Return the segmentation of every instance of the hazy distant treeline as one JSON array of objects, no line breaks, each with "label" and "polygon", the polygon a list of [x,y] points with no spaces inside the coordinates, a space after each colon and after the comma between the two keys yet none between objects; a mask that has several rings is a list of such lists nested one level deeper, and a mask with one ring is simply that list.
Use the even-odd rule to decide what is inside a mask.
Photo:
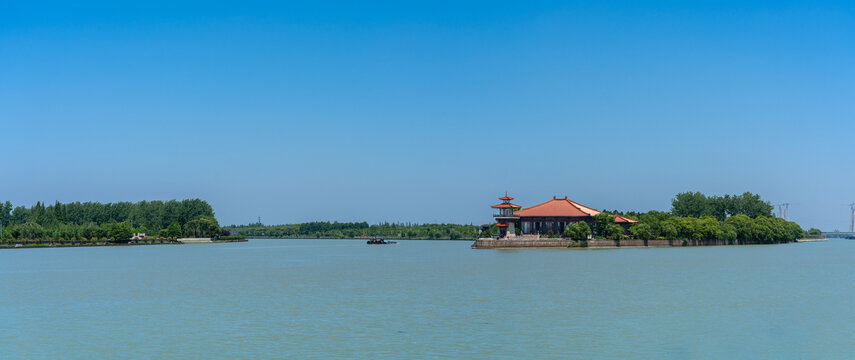
[{"label": "hazy distant treeline", "polygon": [[249,237],[255,236],[293,238],[297,237],[314,238],[354,238],[366,236],[376,236],[380,237],[412,239],[472,239],[477,236],[479,227],[474,225],[442,224],[384,223],[370,225],[366,222],[308,222],[298,224],[276,225],[251,224],[247,225],[233,225],[223,228],[234,234]]}]

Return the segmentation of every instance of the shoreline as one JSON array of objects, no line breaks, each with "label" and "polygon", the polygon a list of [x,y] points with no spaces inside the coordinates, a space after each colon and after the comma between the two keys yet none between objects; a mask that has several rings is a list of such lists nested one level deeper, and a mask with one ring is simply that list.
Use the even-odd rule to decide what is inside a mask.
[{"label": "shoreline", "polygon": [[[190,244],[176,241],[169,241],[171,242],[151,243],[138,242],[130,243],[111,243],[111,242],[99,244],[58,244],[54,243],[40,244],[27,244],[17,243],[13,245],[11,244],[6,244],[0,245],[0,250],[5,249],[21,249],[44,248],[66,248],[89,247],[109,247],[132,246],[146,246],[169,245],[185,245]],[[209,243],[247,242],[249,239],[234,239],[232,240],[211,240]]]},{"label": "shoreline", "polygon": [[796,242],[817,242],[828,241],[828,239],[826,238],[806,238],[804,239],[797,239]]},{"label": "shoreline", "polygon": [[[474,241],[471,247],[473,249],[558,249],[562,248],[573,249],[607,249],[630,248],[655,248],[678,247],[717,246],[765,245],[769,245],[788,244],[786,243],[761,243],[757,242],[733,243],[729,243],[718,240],[684,241],[677,239],[664,240],[660,239],[656,240],[637,240],[633,239],[621,240],[597,239],[587,240],[584,247],[576,241],[568,239],[524,240],[482,238]],[[798,240],[789,243],[803,242]],[[579,246],[570,246],[575,244]]]}]

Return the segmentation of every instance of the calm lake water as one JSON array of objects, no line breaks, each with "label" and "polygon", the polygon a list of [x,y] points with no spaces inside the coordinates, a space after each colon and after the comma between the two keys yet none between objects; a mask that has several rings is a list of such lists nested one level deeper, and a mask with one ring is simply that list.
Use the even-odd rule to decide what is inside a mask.
[{"label": "calm lake water", "polygon": [[369,246],[357,240],[252,240],[247,243],[158,246],[0,250],[0,358],[112,358],[154,359],[159,358],[473,358],[720,359],[851,358],[855,351],[855,241],[839,240],[784,245],[612,250],[472,250],[468,241],[402,241],[392,246]]}]

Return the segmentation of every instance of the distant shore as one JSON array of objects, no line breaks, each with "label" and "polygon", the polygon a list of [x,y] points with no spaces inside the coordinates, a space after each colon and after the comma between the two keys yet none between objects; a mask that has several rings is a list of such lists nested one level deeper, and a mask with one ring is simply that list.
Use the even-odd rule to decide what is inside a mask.
[{"label": "distant shore", "polygon": [[[113,242],[81,243],[8,243],[0,244],[0,249],[17,249],[40,248],[59,248],[82,247],[94,247],[117,246],[145,246],[168,245],[186,245],[188,244],[175,240],[158,240],[147,242],[149,241],[129,241],[127,242]],[[247,242],[248,241],[245,237],[244,239],[227,239],[223,240],[215,239],[207,243]]]}]

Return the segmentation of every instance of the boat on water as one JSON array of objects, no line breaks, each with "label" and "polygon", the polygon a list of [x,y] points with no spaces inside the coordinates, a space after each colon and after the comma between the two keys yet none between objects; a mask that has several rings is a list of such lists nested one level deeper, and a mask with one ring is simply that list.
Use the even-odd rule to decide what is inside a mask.
[{"label": "boat on water", "polygon": [[397,244],[397,242],[393,241],[386,241],[382,239],[375,238],[370,240],[369,241],[368,239],[367,244],[372,245],[378,245],[393,244]]}]

